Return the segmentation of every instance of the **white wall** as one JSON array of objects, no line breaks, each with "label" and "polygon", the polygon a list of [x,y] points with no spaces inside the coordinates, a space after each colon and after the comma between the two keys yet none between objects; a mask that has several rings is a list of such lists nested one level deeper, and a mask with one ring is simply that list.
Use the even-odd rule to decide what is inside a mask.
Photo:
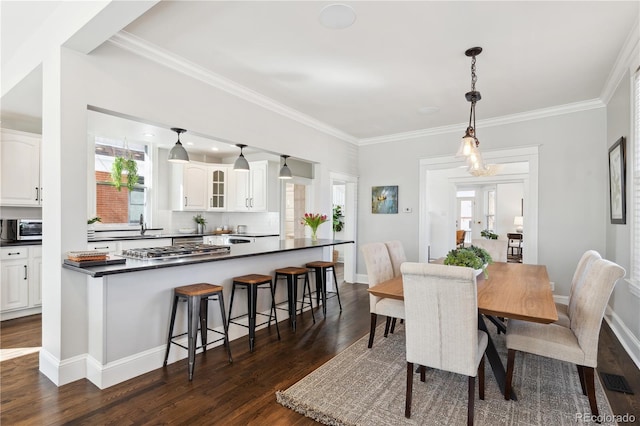
[{"label": "white wall", "polygon": [[[602,167],[608,169],[608,149],[623,135],[626,140],[627,156],[626,160],[627,168],[626,182],[627,212],[627,224],[611,224],[610,218],[609,187],[605,186],[606,211],[604,223],[606,231],[606,249],[603,255],[625,268],[627,280],[631,272],[631,214],[634,208],[630,202],[631,165],[632,129],[631,115],[632,111],[631,104],[632,100],[631,93],[631,73],[627,71],[621,80],[614,94],[607,105],[607,135],[598,152],[602,163]],[[640,361],[640,349],[637,345],[640,340],[640,298],[631,292],[628,283],[624,280],[620,280],[616,286],[610,300],[609,304],[613,312],[611,320],[614,330],[622,342],[628,347],[635,347],[636,364]]]},{"label": "white wall", "polygon": [[507,183],[505,184],[498,184],[496,190],[496,228],[495,232],[499,234],[500,239],[505,239],[507,233],[515,232],[514,216],[522,216],[521,207],[521,201],[524,197],[523,187],[522,183]]}]

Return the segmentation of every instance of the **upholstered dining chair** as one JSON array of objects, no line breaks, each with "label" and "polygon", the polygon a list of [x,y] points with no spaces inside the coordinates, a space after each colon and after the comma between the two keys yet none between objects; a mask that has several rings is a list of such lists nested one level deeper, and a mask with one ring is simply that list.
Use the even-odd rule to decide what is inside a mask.
[{"label": "upholstered dining chair", "polygon": [[[378,242],[364,244],[361,248],[364,258],[367,270],[369,288],[373,286],[394,277],[392,264],[387,247],[384,243]],[[396,318],[405,319],[404,305],[404,301],[387,298],[380,298],[370,294],[370,306],[371,322],[368,348],[372,347],[375,334],[377,319],[377,315],[385,315],[387,318],[385,329],[385,337],[387,337],[392,318]]]},{"label": "upholstered dining chair", "polygon": [[[409,418],[411,414],[414,363],[424,367],[429,367],[468,376],[468,397],[467,424],[472,426],[474,417],[475,377],[479,375],[479,397],[484,400],[484,355],[488,342],[488,337],[485,332],[478,329],[477,292],[475,273],[471,268],[433,264],[405,262],[401,268],[404,286],[407,375],[405,417]],[[421,370],[421,381],[425,380]]]},{"label": "upholstered dining chair", "polygon": [[475,246],[480,247],[484,249],[489,253],[491,257],[494,262],[507,262],[507,246],[508,240],[478,239],[472,239],[472,245]]},{"label": "upholstered dining chair", "polygon": [[456,247],[460,248],[465,246],[464,245],[464,244],[466,232],[465,230],[456,230]]},{"label": "upholstered dining chair", "polygon": [[604,259],[595,259],[587,270],[583,280],[578,280],[571,296],[572,300],[568,308],[569,326],[563,326],[556,323],[543,324],[511,319],[508,325],[506,337],[506,345],[508,350],[505,392],[505,399],[510,400],[516,351],[526,352],[576,364],[583,393],[588,398],[592,414],[597,417],[598,411],[595,392],[594,373],[597,362],[598,341],[602,321],[607,304],[616,282],[625,275],[625,270],[617,264]]},{"label": "upholstered dining chair", "polygon": [[567,303],[556,302],[556,307],[558,316],[558,320],[554,323],[567,327],[571,326],[568,315],[569,305],[575,302],[572,297],[576,287],[584,278],[593,261],[597,259],[601,259],[601,255],[595,250],[587,250],[581,257],[578,263],[572,279]]},{"label": "upholstered dining chair", "polygon": [[392,265],[393,273],[394,277],[401,276],[400,266],[402,263],[407,261],[407,260],[402,242],[398,240],[394,240],[385,242],[390,258]]}]

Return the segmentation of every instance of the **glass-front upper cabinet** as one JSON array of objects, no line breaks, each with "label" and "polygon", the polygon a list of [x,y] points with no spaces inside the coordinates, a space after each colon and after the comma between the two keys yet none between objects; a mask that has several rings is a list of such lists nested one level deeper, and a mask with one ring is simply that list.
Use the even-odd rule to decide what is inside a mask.
[{"label": "glass-front upper cabinet", "polygon": [[213,165],[209,167],[208,174],[208,210],[217,211],[222,211],[227,210],[227,195],[229,171],[229,167],[224,165]]}]

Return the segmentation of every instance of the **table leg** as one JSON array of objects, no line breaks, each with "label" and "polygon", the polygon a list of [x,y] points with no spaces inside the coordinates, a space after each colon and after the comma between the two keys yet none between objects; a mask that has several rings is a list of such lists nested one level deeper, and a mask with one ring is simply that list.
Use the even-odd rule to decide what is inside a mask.
[{"label": "table leg", "polygon": [[[502,394],[504,395],[506,378],[506,374],[505,369],[489,333],[483,318],[483,314],[478,313],[478,328],[481,330],[486,332],[488,337],[488,343],[486,351],[487,360],[488,359],[497,382]],[[515,401],[517,398],[514,392],[512,390],[511,399]]]}]

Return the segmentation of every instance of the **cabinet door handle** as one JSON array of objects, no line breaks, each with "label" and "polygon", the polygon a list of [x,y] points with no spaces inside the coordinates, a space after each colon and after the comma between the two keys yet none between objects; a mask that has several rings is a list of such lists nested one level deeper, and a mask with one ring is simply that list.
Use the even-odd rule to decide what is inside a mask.
[{"label": "cabinet door handle", "polygon": [[210,200],[210,206],[212,209],[213,205],[213,197],[211,197]]},{"label": "cabinet door handle", "polygon": [[22,253],[18,252],[9,252],[8,254],[9,256],[14,255],[19,255]]},{"label": "cabinet door handle", "polygon": [[185,195],[184,200],[184,206],[186,207],[188,205],[187,201],[187,197]]},{"label": "cabinet door handle", "polygon": [[35,201],[38,201],[39,199],[39,188],[37,187],[35,187],[36,192],[36,196]]},{"label": "cabinet door handle", "polygon": [[27,265],[24,265],[24,280],[27,280]]},{"label": "cabinet door handle", "polygon": [[43,190],[41,186],[40,188],[40,192],[39,196],[41,197],[39,197],[41,202],[43,201],[43,195],[42,197]]},{"label": "cabinet door handle", "polygon": [[96,250],[103,249],[107,249],[108,251],[109,247],[110,246],[104,246],[102,247],[97,247],[93,248]]},{"label": "cabinet door handle", "polygon": [[245,198],[245,207],[249,208],[249,199],[247,198]]}]

